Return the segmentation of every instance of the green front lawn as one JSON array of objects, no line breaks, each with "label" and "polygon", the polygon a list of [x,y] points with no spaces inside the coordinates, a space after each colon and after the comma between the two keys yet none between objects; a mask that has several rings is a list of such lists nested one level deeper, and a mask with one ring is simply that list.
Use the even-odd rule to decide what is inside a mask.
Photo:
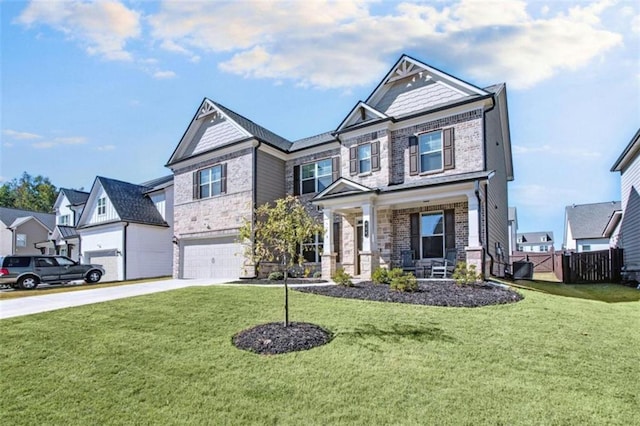
[{"label": "green front lawn", "polygon": [[90,424],[458,424],[640,424],[640,401],[639,350],[640,302],[611,304],[523,290],[526,299],[516,304],[479,308],[443,308],[346,300],[291,292],[291,320],[316,323],[336,333],[332,343],[309,351],[275,356],[260,356],[235,349],[231,343],[232,334],[254,325],[281,319],[281,288],[231,287],[196,287],[6,320],[0,322],[0,389],[0,424],[22,425],[45,424],[85,425]]}]

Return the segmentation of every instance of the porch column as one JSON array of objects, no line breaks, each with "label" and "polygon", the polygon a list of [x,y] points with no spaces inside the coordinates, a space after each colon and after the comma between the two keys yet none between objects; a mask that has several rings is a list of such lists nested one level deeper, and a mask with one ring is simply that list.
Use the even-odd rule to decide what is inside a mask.
[{"label": "porch column", "polygon": [[376,223],[374,211],[374,206],[370,203],[364,203],[362,207],[363,235],[363,241],[362,250],[360,253],[360,259],[361,263],[360,268],[360,277],[364,279],[370,279],[373,271],[377,267],[379,262],[378,255],[376,248]]},{"label": "porch column", "polygon": [[321,258],[322,278],[325,279],[330,280],[335,273],[336,269],[336,261],[337,253],[335,252],[333,238],[334,240],[333,229],[333,225],[334,219],[332,210],[329,208],[323,208],[324,235],[323,248],[323,252]]},{"label": "porch column", "polygon": [[477,273],[482,272],[483,258],[483,248],[480,242],[480,238],[481,228],[480,230],[481,206],[475,192],[467,194],[468,200],[468,243],[465,248],[466,254],[466,262],[468,266],[475,265]]}]

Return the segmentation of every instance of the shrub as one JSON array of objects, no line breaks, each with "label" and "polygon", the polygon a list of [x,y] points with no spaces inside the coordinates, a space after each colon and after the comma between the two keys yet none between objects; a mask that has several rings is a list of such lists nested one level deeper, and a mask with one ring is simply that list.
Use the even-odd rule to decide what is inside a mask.
[{"label": "shrub", "polygon": [[463,286],[476,284],[482,280],[482,275],[476,272],[476,265],[468,265],[464,262],[459,262],[454,270],[453,277],[459,286]]},{"label": "shrub", "polygon": [[343,268],[338,268],[340,269],[337,269],[335,274],[332,278],[335,283],[339,285],[350,287],[354,285],[351,279],[352,278],[348,273],[347,274]]},{"label": "shrub", "polygon": [[284,274],[280,271],[273,271],[268,275],[268,279],[273,281],[277,281],[285,279],[284,278]]},{"label": "shrub", "polygon": [[390,281],[388,277],[389,272],[388,269],[381,267],[377,267],[372,274],[372,282],[375,284],[389,284]]},{"label": "shrub", "polygon": [[403,276],[405,275],[403,270],[400,268],[392,268],[388,273],[388,282],[390,283],[394,278],[398,278]]},{"label": "shrub", "polygon": [[396,291],[407,292],[413,292],[418,289],[418,285],[416,277],[412,273],[408,273],[408,274],[395,277],[391,280],[390,288]]}]

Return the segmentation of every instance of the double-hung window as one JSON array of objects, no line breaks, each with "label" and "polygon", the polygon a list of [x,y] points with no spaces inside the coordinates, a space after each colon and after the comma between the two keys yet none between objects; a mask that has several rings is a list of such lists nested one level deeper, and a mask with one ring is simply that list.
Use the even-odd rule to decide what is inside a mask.
[{"label": "double-hung window", "polygon": [[305,262],[317,263],[321,261],[321,257],[323,250],[323,241],[324,235],[321,233],[319,233],[306,243],[302,245],[302,254],[304,258]]},{"label": "double-hung window", "polygon": [[320,192],[327,188],[332,183],[333,175],[332,159],[326,159],[314,163],[306,164],[301,166],[301,194]]},{"label": "double-hung window", "polygon": [[359,173],[367,173],[371,172],[372,167],[371,166],[371,144],[364,144],[358,146],[358,161]]},{"label": "double-hung window", "polygon": [[205,169],[199,171],[199,184],[198,188],[199,198],[207,198],[222,194],[222,168],[221,164],[216,166]]},{"label": "double-hung window", "polygon": [[100,215],[105,215],[106,213],[106,197],[102,197],[97,200],[97,214]]},{"label": "double-hung window", "polygon": [[433,213],[423,213],[421,216],[421,224],[420,228],[421,232],[421,242],[422,258],[444,258],[444,245],[445,241],[444,234],[445,230],[444,223],[444,212],[435,212]]},{"label": "double-hung window", "polygon": [[26,247],[27,243],[27,235],[25,234],[16,234],[16,247]]},{"label": "double-hung window", "polygon": [[59,221],[59,225],[67,226],[70,222],[70,215],[66,214],[68,215],[64,215],[60,216]]},{"label": "double-hung window", "polygon": [[443,170],[443,157],[442,132],[440,131],[419,135],[419,142],[420,173],[425,173]]}]

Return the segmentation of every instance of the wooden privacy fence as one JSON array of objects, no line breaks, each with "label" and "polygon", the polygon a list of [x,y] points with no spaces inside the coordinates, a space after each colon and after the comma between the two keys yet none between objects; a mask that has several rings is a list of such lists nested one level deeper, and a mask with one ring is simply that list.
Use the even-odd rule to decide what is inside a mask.
[{"label": "wooden privacy fence", "polygon": [[620,282],[621,278],[621,269],[623,262],[623,249],[611,248],[613,249],[600,251],[575,253],[576,252],[567,252],[563,257],[563,283],[579,283]]},{"label": "wooden privacy fence", "polygon": [[511,263],[519,261],[528,261],[532,263],[534,268],[534,273],[552,272],[560,280],[565,283],[614,282],[621,282],[621,268],[623,263],[622,250],[614,248],[609,250],[577,253],[568,251],[534,252],[514,252],[510,259]]}]

